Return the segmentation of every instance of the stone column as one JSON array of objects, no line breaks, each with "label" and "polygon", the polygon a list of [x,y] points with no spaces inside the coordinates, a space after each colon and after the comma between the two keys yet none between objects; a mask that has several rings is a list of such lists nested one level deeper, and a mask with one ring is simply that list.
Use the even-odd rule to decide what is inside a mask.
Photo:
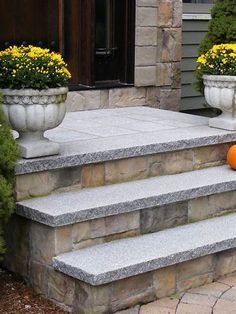
[{"label": "stone column", "polygon": [[135,67],[135,87],[147,87],[146,96],[146,105],[159,108],[178,111],[181,97],[181,75],[182,39],[182,0],[137,0],[136,17],[136,26]]}]

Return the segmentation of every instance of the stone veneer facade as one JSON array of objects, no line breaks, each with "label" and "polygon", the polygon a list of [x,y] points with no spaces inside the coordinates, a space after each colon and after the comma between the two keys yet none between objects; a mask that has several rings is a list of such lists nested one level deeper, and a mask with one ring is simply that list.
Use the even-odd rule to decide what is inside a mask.
[{"label": "stone veneer facade", "polygon": [[136,27],[135,50],[135,80],[134,87],[108,89],[70,92],[67,101],[69,111],[73,111],[130,106],[142,106],[146,105],[158,108],[178,111],[180,103],[181,93],[180,85],[181,81],[180,71],[181,73],[182,21],[182,0],[136,0]]}]

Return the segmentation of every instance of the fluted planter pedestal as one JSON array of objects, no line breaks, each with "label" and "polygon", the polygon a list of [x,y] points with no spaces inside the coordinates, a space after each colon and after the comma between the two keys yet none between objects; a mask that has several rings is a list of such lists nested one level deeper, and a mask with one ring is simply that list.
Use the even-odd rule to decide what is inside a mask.
[{"label": "fluted planter pedestal", "polygon": [[44,137],[44,131],[57,127],[64,119],[66,112],[66,107],[65,103],[67,95],[68,89],[64,87],[59,88],[47,89],[43,90],[25,89],[18,90],[4,89],[2,90],[3,94],[3,110],[12,128],[19,133],[19,137],[17,140],[21,150],[22,157],[27,158],[32,158],[59,154],[59,143],[55,143]]},{"label": "fluted planter pedestal", "polygon": [[204,91],[206,100],[208,104],[212,107],[220,109],[222,113],[219,117],[209,119],[209,126],[222,129],[236,131],[236,76],[212,75],[204,75],[203,78],[205,87]]}]

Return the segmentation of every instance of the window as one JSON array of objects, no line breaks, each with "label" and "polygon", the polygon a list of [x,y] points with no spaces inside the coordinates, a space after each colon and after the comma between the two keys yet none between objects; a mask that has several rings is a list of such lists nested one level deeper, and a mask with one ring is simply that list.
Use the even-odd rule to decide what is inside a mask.
[{"label": "window", "polygon": [[118,52],[119,48],[118,39],[118,32],[115,28],[119,28],[119,25],[117,13],[117,7],[118,2],[113,0],[96,0],[95,13],[96,18],[95,25],[95,30],[96,34],[95,39],[95,81],[99,83],[99,82],[112,80],[114,81],[119,79],[118,70]]}]

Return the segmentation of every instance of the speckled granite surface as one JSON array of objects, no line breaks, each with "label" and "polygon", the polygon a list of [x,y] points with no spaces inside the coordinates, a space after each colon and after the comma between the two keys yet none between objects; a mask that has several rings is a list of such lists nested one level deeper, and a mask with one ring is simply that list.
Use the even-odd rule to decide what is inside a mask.
[{"label": "speckled granite surface", "polygon": [[73,252],[67,253],[53,259],[53,264],[56,269],[68,275],[93,285],[100,285],[160,268],[196,258],[236,247],[236,214],[232,214],[225,216],[219,217],[158,232],[129,239],[120,240],[88,248]]},{"label": "speckled granite surface", "polygon": [[131,108],[108,109],[68,113],[61,126],[53,130],[46,132],[46,136],[52,140],[60,144],[61,153],[57,156],[19,161],[16,167],[16,173],[20,174],[74,166],[104,161],[151,154],[185,149],[193,147],[210,145],[229,142],[236,141],[236,133],[212,128],[208,128],[208,118],[186,114],[144,107],[129,107]]},{"label": "speckled granite surface", "polygon": [[22,216],[52,226],[59,226],[97,218],[125,213],[137,210],[190,199],[222,192],[231,191],[236,189],[236,173],[227,166],[219,166],[180,174],[157,177],[147,179],[112,185],[90,189],[84,189],[79,191],[59,193],[52,194],[48,196],[31,199],[17,203],[17,213]]}]

